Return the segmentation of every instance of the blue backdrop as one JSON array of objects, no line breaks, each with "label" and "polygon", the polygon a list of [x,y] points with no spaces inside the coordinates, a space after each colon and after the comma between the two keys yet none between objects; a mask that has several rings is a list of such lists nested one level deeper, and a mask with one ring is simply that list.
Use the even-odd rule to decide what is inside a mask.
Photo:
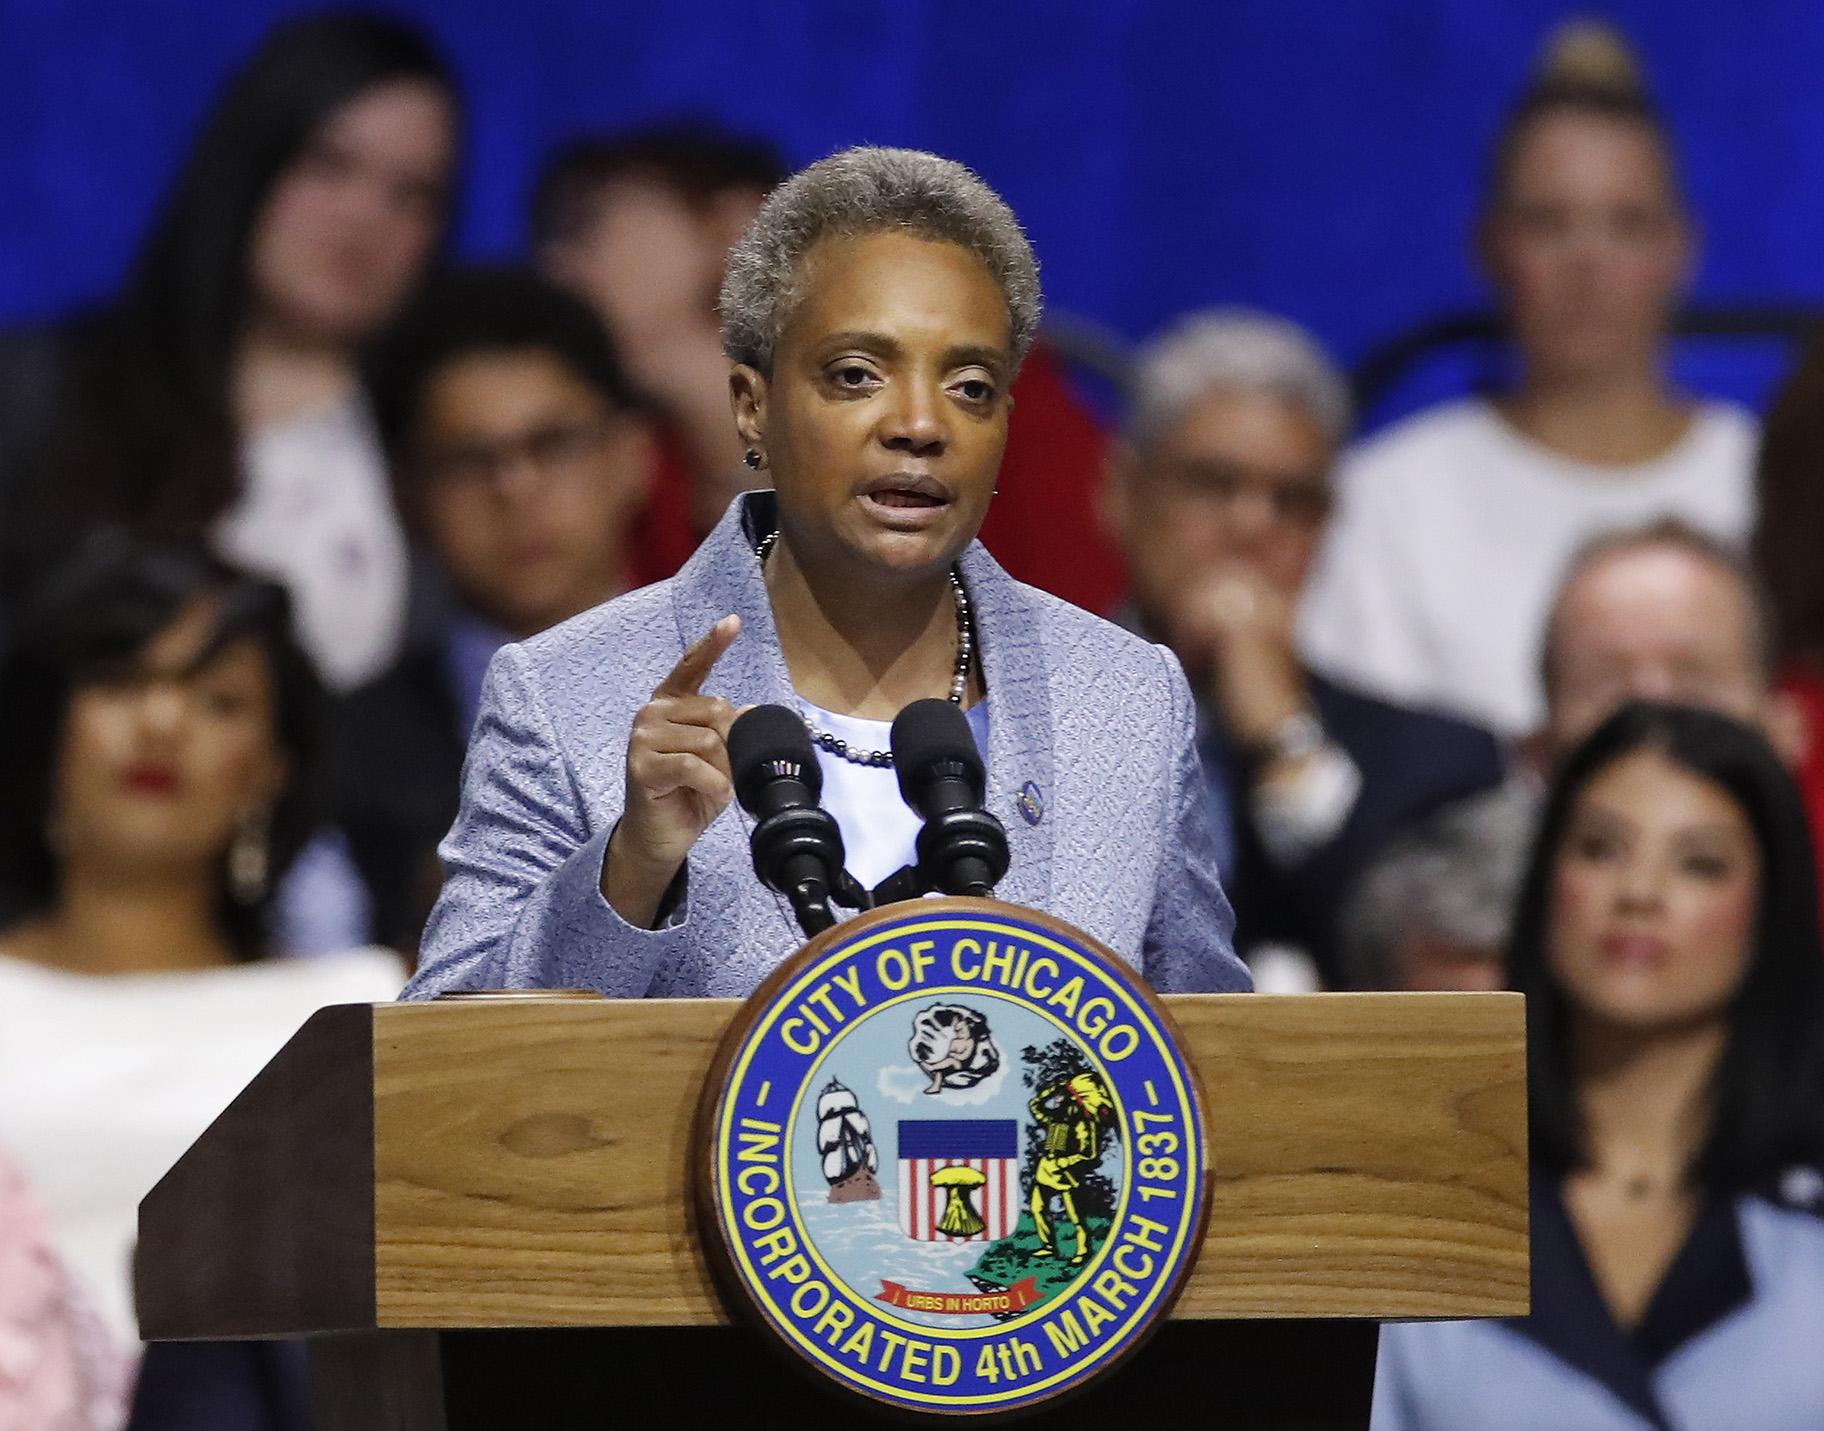
[{"label": "blue backdrop", "polygon": [[[1599,8],[1633,34],[1675,128],[1706,237],[1698,296],[1711,301],[1824,300],[1824,9],[1816,0],[1632,0],[1597,8],[1543,0],[1150,0],[1128,4],[977,0],[764,0],[739,4],[570,0],[411,0],[386,7],[427,24],[450,53],[467,86],[475,122],[460,245],[470,255],[504,255],[520,244],[524,195],[540,153],[561,137],[695,111],[774,138],[798,161],[859,140],[917,145],[967,160],[1005,193],[1033,231],[1053,303],[1135,337],[1196,304],[1246,301],[1309,323],[1346,360],[1421,318],[1478,300],[1466,239],[1489,139],[1554,21]],[[116,284],[212,93],[275,18],[310,7],[284,0],[0,0],[0,322],[53,314]],[[1701,384],[1755,397],[1779,361],[1772,351],[1743,359],[1691,357]]]}]

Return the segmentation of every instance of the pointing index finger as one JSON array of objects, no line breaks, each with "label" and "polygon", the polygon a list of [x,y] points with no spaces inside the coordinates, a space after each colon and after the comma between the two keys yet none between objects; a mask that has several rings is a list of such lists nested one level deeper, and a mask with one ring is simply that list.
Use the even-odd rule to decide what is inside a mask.
[{"label": "pointing index finger", "polygon": [[722,618],[684,652],[678,662],[653,691],[654,699],[698,694],[702,682],[740,632],[740,617],[731,613]]}]

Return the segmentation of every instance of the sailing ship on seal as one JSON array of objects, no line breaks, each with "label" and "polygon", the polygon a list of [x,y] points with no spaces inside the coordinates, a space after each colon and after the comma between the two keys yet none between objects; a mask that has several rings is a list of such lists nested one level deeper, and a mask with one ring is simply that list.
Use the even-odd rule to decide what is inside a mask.
[{"label": "sailing ship on seal", "polygon": [[830,1186],[829,1200],[834,1203],[877,1200],[882,1196],[877,1179],[878,1157],[868,1120],[859,1107],[852,1091],[833,1078],[822,1090],[817,1101],[817,1139],[823,1173]]}]

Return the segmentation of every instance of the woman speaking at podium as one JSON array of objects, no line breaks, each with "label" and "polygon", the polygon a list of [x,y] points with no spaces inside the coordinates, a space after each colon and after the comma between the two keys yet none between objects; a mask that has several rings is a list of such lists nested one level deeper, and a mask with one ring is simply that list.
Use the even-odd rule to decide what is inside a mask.
[{"label": "woman speaking at podium", "polygon": [[1249,976],[1232,951],[1232,915],[1218,880],[1188,684],[1171,654],[1008,577],[977,542],[1007,437],[1011,383],[1037,327],[1041,300],[1035,258],[1009,207],[967,168],[922,152],[862,147],[811,165],[773,193],[731,255],[720,303],[734,414],[749,465],[775,488],[739,497],[681,572],[499,653],[490,668],[466,765],[460,813],[441,851],[447,878],[409,995],[508,986],[587,987],[611,996],[743,996],[803,941],[789,905],[756,877],[746,847],[751,824],[733,800],[726,735],[743,706],[778,702],[805,715],[854,874],[868,885],[910,859],[919,819],[901,800],[887,747],[888,723],[913,700],[947,697],[964,710],[987,762],[987,808],[1008,827],[1011,863],[997,896],[1058,916],[1102,939],[1162,990],[1245,990]]}]

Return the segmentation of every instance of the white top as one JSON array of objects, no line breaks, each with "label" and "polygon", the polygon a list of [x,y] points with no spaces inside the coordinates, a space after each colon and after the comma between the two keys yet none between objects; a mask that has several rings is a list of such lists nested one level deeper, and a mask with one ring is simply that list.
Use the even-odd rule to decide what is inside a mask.
[{"label": "white top", "polygon": [[1483,399],[1452,402],[1409,418],[1359,446],[1345,458],[1338,475],[1338,507],[1301,610],[1301,644],[1310,663],[1342,681],[1394,701],[1458,713],[1509,737],[1535,730],[1544,715],[1536,663],[1542,623],[1569,558],[1591,536],[1670,515],[1731,542],[1746,537],[1754,515],[1751,476],[1759,430],[1743,409],[1719,403],[1699,404],[1686,437],[1663,457],[1634,467],[1602,467],[1570,460],[1520,435]]},{"label": "white top", "polygon": [[[923,820],[902,798],[893,767],[867,767],[816,746],[817,754],[824,782],[820,804],[835,817],[842,834],[848,871],[868,890],[916,858],[916,841]],[[803,703],[804,711],[819,729],[846,741],[853,751],[889,750],[891,723],[855,718]],[[987,701],[981,701],[964,712],[980,752],[986,757],[989,725]]]},{"label": "white top", "polygon": [[407,547],[395,509],[380,444],[365,402],[354,397],[257,430],[248,439],[243,452],[246,488],[240,502],[218,522],[214,541],[224,556],[285,584],[291,591],[300,640],[331,687],[343,692],[378,676],[395,658],[403,636],[408,586]]},{"label": "white top", "polygon": [[59,971],[0,954],[0,1138],[51,1215],[56,1249],[115,1336],[137,1341],[130,1278],[138,1202],[314,1011],[329,1004],[391,1001],[404,983],[405,968],[390,950],[369,949],[192,972],[96,977]]}]

